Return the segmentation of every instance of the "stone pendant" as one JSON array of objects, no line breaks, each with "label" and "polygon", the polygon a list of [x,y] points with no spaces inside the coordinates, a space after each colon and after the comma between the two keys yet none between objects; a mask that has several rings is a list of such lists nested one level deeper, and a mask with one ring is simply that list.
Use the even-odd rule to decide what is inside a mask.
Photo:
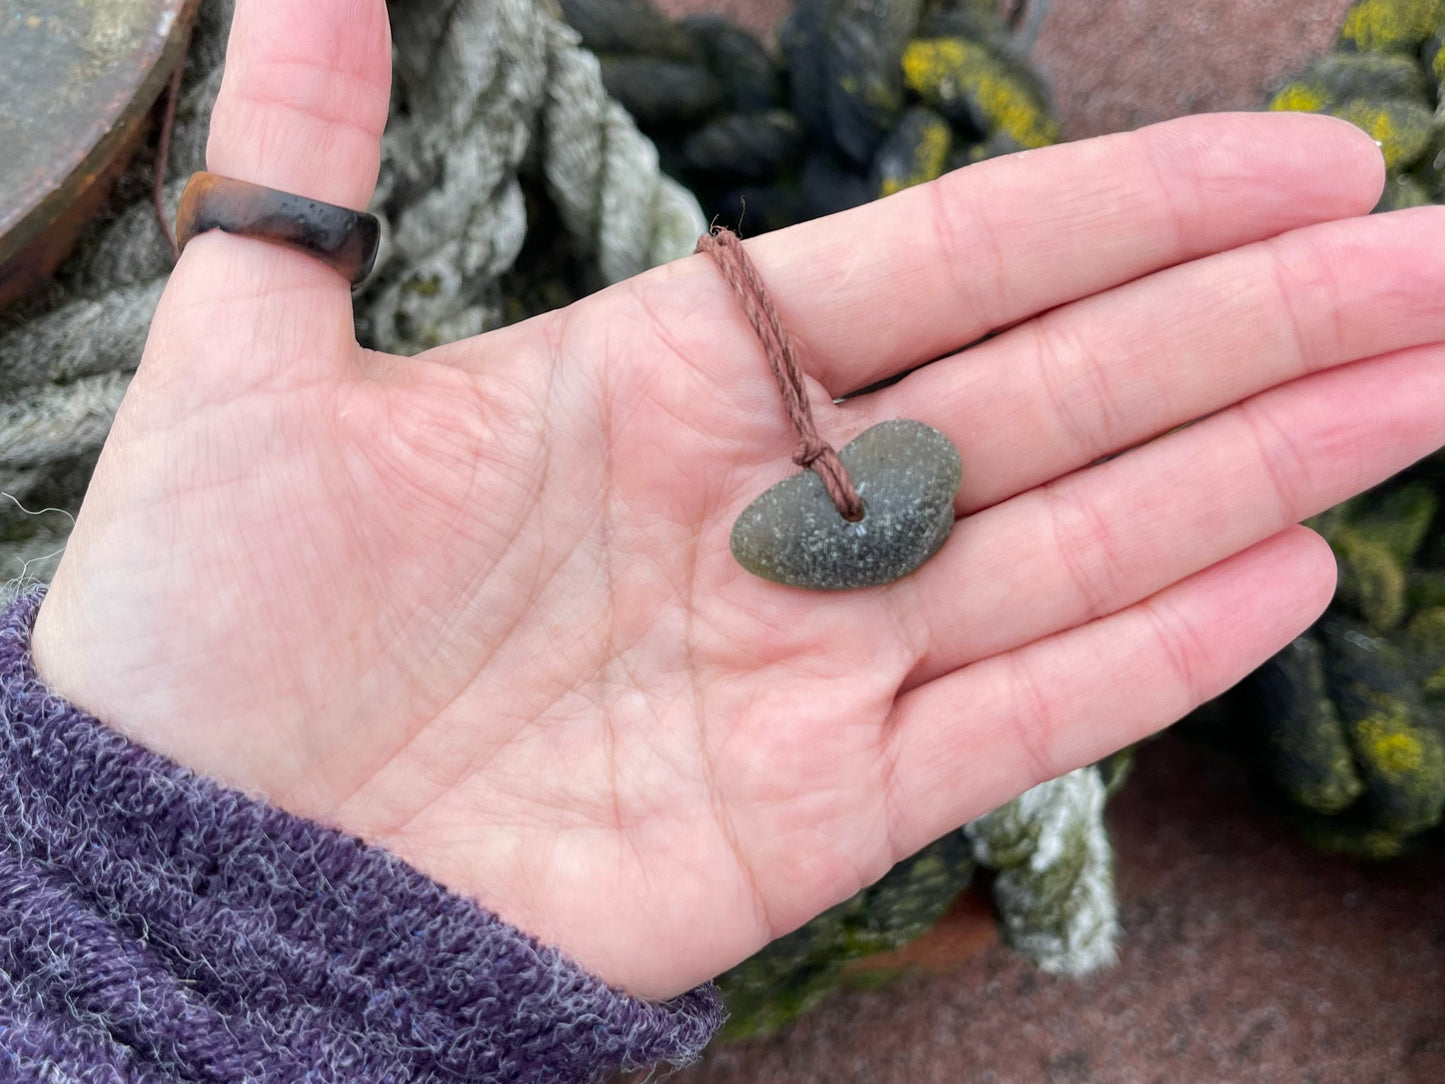
[{"label": "stone pendant", "polygon": [[895,581],[918,568],[944,544],[954,524],[954,500],[961,478],[961,462],[953,443],[940,431],[913,419],[894,419],[869,428],[840,450],[839,456],[848,471],[865,509],[861,521],[849,523],[834,507],[819,476],[807,469],[778,482],[753,501],[738,518],[731,533],[731,551],[743,567],[758,576],[786,585],[817,590],[837,590],[880,585]]}]

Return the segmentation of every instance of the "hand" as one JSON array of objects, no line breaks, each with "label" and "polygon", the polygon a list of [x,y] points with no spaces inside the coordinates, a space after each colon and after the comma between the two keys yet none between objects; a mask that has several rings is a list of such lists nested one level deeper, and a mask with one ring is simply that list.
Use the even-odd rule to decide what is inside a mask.
[{"label": "hand", "polygon": [[[894,586],[830,595],[786,589],[746,575],[728,554],[729,525],[751,498],[789,472],[793,438],[758,344],[711,262],[684,259],[541,318],[405,360],[358,349],[346,283],[313,260],[258,241],[203,234],[180,260],[35,633],[36,661],[55,689],[145,744],[229,783],[377,842],[639,996],[667,997],[711,976],[879,876],[896,860],[1029,787],[1155,731],[1228,686],[1311,622],[1330,598],[1335,571],[1326,545],[1295,523],[1398,470],[1445,440],[1445,212],[1427,209],[1364,219],[1383,182],[1379,153],[1359,131],[1320,116],[1208,116],[984,163],[850,213],[757,239],[748,247],[805,350],[821,429],[839,444],[881,419],[914,416],[949,433],[965,462],[957,530],[933,561]],[[382,1],[250,0],[239,4],[208,156],[213,171],[359,208],[375,179],[388,94],[388,33]],[[832,398],[938,357],[902,382],[834,407]]]}]

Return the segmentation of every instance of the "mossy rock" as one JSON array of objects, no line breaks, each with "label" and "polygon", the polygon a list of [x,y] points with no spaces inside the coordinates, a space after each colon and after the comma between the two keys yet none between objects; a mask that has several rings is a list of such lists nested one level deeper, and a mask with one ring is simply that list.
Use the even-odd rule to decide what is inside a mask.
[{"label": "mossy rock", "polygon": [[[777,52],[716,15],[690,16],[662,34],[649,0],[567,0],[566,11],[582,32],[585,45],[602,55],[607,86],[657,145],[662,168],[694,191],[709,219],[755,234],[851,208],[986,158],[1043,145],[1058,139],[1046,85],[1024,58],[1017,55],[995,4],[980,0],[799,0],[779,29]],[[952,59],[959,69],[943,70],[926,95],[908,83],[907,72]],[[615,15],[619,26],[635,26],[641,43],[633,45],[608,20]]]},{"label": "mossy rock", "polygon": [[1360,859],[1377,861],[1397,858],[1409,853],[1416,848],[1411,835],[1380,829],[1362,815],[1339,817],[1311,815],[1300,809],[1289,817],[1307,841],[1319,850]]},{"label": "mossy rock", "polygon": [[1400,98],[1353,97],[1344,99],[1331,99],[1322,86],[1303,81],[1286,84],[1269,103],[1270,110],[1326,113],[1356,125],[1372,137],[1380,146],[1388,170],[1397,171],[1409,168],[1425,158],[1431,147],[1436,130],[1434,108],[1416,101]]},{"label": "mossy rock", "polygon": [[1436,729],[1445,733],[1445,604],[1419,609],[1410,619],[1404,630],[1403,643],[1416,659],[1415,671],[1419,679],[1421,692],[1427,707],[1432,712],[1432,722]]},{"label": "mossy rock", "polygon": [[848,161],[827,149],[821,148],[814,150],[806,159],[799,175],[799,187],[808,206],[816,214],[831,214],[867,203],[876,197],[876,191],[867,177],[857,172]]},{"label": "mossy rock", "polygon": [[1384,548],[1402,562],[1413,560],[1430,534],[1440,507],[1440,498],[1428,484],[1411,482],[1380,487],[1351,504],[1350,522],[1353,530]]},{"label": "mossy rock", "polygon": [[1436,203],[1445,202],[1445,119],[1437,109],[1436,117],[1429,146],[1409,174],[1422,188],[1431,202]]},{"label": "mossy rock", "polygon": [[1366,710],[1351,721],[1352,737],[1380,827],[1407,836],[1440,824],[1445,802],[1445,747],[1438,733],[1426,728],[1411,700],[1372,690],[1368,692]]},{"label": "mossy rock", "polygon": [[1421,568],[1411,568],[1407,596],[1408,603],[1412,612],[1445,606],[1445,569]]},{"label": "mossy rock", "polygon": [[[1440,74],[1434,69],[1441,61],[1438,46],[1445,19],[1445,0],[1361,0],[1346,15],[1336,52],[1315,60],[1301,76],[1282,87],[1267,104],[1269,109],[1326,113],[1354,123],[1379,143],[1392,179],[1376,210],[1396,210],[1439,198],[1440,191],[1427,163],[1435,157],[1433,150],[1445,125],[1439,99]],[[1421,176],[1403,179],[1400,175],[1418,166],[1425,167]]]},{"label": "mossy rock", "polygon": [[1445,603],[1421,609],[1413,615],[1404,631],[1405,641],[1412,649],[1427,654],[1445,657]]},{"label": "mossy rock", "polygon": [[1445,86],[1445,23],[1442,23],[1423,47],[1422,54],[1423,67],[1432,84],[1437,101],[1441,96],[1441,88]]}]

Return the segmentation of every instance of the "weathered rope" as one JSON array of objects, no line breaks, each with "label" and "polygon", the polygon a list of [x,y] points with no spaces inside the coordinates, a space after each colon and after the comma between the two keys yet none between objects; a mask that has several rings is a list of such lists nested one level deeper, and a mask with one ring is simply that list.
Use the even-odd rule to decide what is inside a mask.
[{"label": "weathered rope", "polygon": [[994,898],[1008,944],[1049,973],[1082,974],[1114,962],[1119,928],[1118,908],[1114,890],[1112,852],[1102,812],[1108,794],[1098,767],[1088,766],[1036,786],[1008,804],[970,823],[963,830],[972,842],[976,862],[999,871],[994,884]]},{"label": "weathered rope", "polygon": [[[628,277],[660,262],[686,255],[706,223],[692,195],[659,172],[656,151],[603,89],[596,61],[543,0],[413,0],[396,20],[394,114],[383,141],[382,172],[372,210],[392,221],[383,238],[383,268],[357,302],[358,328],[368,345],[405,353],[487,330],[509,318],[499,278],[513,267],[528,231],[526,179],[549,195],[576,251],[595,268],[598,285]],[[96,454],[144,345],[150,321],[172,265],[171,243],[157,221],[153,200],[170,222],[188,175],[203,168],[209,117],[219,86],[233,0],[205,0],[200,9],[169,132],[167,182],[142,161],[131,168],[116,187],[114,218],[94,224],[44,302],[31,302],[28,318],[0,328],[0,465],[11,497],[78,510],[87,471],[73,468]],[[9,501],[0,501],[0,579],[15,575],[33,554],[30,520]],[[53,562],[30,570],[43,579],[53,570]]]}]

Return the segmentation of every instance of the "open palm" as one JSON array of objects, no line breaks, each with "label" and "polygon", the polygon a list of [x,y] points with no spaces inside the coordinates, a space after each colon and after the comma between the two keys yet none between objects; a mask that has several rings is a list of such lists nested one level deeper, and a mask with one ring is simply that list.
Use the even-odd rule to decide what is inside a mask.
[{"label": "open palm", "polygon": [[[804,350],[821,429],[838,445],[886,417],[916,417],[948,433],[962,453],[961,521],[939,556],[896,585],[831,595],[789,590],[747,575],[728,554],[730,523],[751,498],[789,471],[793,438],[759,346],[715,268],[703,257],[677,262],[540,319],[404,360],[357,349],[345,283],[318,263],[259,242],[204,234],[181,260],[36,630],[37,663],[59,692],[180,762],[379,843],[638,995],[667,997],[711,976],[879,876],[898,858],[1027,788],[1153,731],[1228,685],[1315,618],[1334,586],[1328,549],[1295,523],[1421,457],[1445,438],[1445,216],[1431,209],[1363,220],[1380,189],[1380,158],[1365,136],[1323,117],[1199,117],[1127,135],[991,161],[854,212],[759,239],[748,246]],[[384,3],[241,2],[214,124],[209,165],[221,173],[360,207],[374,180],[389,77]],[[898,383],[832,406],[834,398],[938,358]]]}]

